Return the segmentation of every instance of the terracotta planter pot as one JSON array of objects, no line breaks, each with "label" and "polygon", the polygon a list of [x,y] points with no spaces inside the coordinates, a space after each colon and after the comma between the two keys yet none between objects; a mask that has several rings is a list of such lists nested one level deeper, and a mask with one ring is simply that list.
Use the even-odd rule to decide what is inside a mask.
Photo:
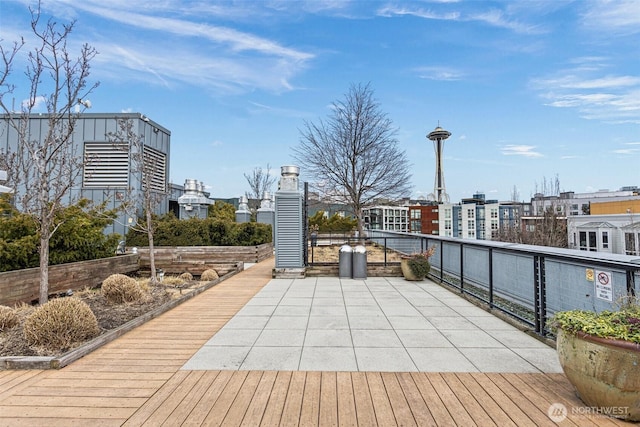
[{"label": "terracotta planter pot", "polygon": [[425,276],[416,276],[413,272],[408,263],[409,259],[401,259],[401,268],[403,275],[406,280],[413,281],[419,281],[424,280]]},{"label": "terracotta planter pot", "polygon": [[576,389],[578,395],[587,406],[600,408],[600,413],[630,421],[640,421],[640,345],[630,342],[596,337],[581,333],[574,335],[559,330],[557,340],[557,350],[562,368],[565,374]]}]

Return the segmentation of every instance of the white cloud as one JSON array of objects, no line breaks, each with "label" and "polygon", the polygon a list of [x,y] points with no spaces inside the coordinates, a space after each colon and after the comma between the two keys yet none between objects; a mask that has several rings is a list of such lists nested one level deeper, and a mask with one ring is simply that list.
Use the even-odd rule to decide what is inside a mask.
[{"label": "white cloud", "polygon": [[613,150],[613,153],[617,154],[628,155],[634,154],[640,152],[640,148],[628,148],[626,149],[619,149]]},{"label": "white cloud", "polygon": [[586,11],[582,16],[582,22],[586,27],[595,29],[598,33],[603,32],[603,29],[609,32],[614,32],[632,34],[640,32],[640,3],[636,0],[598,0],[584,3],[587,7]]},{"label": "white cloud", "polygon": [[269,114],[285,117],[301,118],[302,117],[306,118],[312,115],[309,114],[299,110],[277,107],[270,106],[263,104],[255,102],[250,101],[250,112],[256,114],[268,113]]},{"label": "white cloud", "polygon": [[501,151],[502,151],[503,155],[514,155],[527,157],[534,158],[543,157],[542,154],[533,150],[537,147],[526,145],[507,145],[502,147]]},{"label": "white cloud", "polygon": [[418,78],[427,79],[441,81],[454,81],[462,79],[464,77],[464,73],[458,70],[451,68],[447,67],[433,66],[427,66],[425,67],[419,67],[413,70],[418,74]]},{"label": "white cloud", "polygon": [[609,65],[603,57],[581,57],[571,62],[577,66],[569,69],[560,70],[550,76],[531,80],[531,86],[540,92],[540,96],[546,100],[546,105],[561,108],[577,108],[582,118],[621,123],[640,123],[640,75],[619,74],[594,75]]},{"label": "white cloud", "polygon": [[[314,54],[286,46],[267,38],[225,26],[203,23],[202,16],[229,20],[242,19],[264,13],[265,9],[241,4],[231,7],[201,3],[185,6],[184,1],[166,0],[161,2],[144,0],[132,3],[124,0],[106,2],[90,0],[79,2],[68,0],[49,0],[42,6],[53,13],[62,13],[66,16],[87,13],[95,15],[105,22],[101,27],[89,30],[80,26],[84,19],[79,19],[74,33],[81,34],[88,44],[95,47],[99,53],[93,62],[92,76],[101,80],[134,81],[157,85],[173,89],[182,84],[199,86],[210,92],[236,94],[257,88],[274,92],[292,91],[290,80],[307,67],[308,62],[314,58]],[[244,17],[236,14],[240,11],[246,12]]]},{"label": "white cloud", "polygon": [[[33,105],[32,110],[34,112],[41,112],[46,111],[46,98],[43,96],[36,96],[33,101]],[[29,99],[24,99],[21,104],[23,108],[28,109],[31,102],[31,100]]]},{"label": "white cloud", "polygon": [[314,55],[284,47],[267,39],[226,27],[203,24],[193,21],[155,16],[138,13],[127,13],[117,9],[110,9],[102,7],[92,7],[88,5],[80,6],[83,4],[78,2],[78,7],[82,7],[86,11],[107,19],[141,29],[151,30],[186,37],[195,37],[222,45],[235,52],[248,51],[255,51],[267,55],[285,58],[300,61],[311,59]]},{"label": "white cloud", "polygon": [[442,20],[459,20],[460,16],[460,12],[440,13],[433,12],[433,10],[411,7],[386,6],[379,9],[377,12],[378,16],[391,17],[397,15],[401,16],[406,15],[414,16],[425,19]]},{"label": "white cloud", "polygon": [[508,12],[497,9],[492,9],[481,12],[466,14],[457,11],[437,12],[431,9],[427,9],[415,6],[415,3],[409,6],[386,6],[381,8],[376,12],[380,16],[388,17],[399,16],[413,16],[424,19],[449,21],[470,22],[480,22],[495,27],[508,29],[517,33],[528,34],[539,34],[547,31],[537,25],[525,24],[511,16]]},{"label": "white cloud", "polygon": [[632,155],[638,153],[640,153],[640,142],[632,142],[628,143],[622,144],[630,147],[613,150],[613,153],[617,154],[626,155]]}]

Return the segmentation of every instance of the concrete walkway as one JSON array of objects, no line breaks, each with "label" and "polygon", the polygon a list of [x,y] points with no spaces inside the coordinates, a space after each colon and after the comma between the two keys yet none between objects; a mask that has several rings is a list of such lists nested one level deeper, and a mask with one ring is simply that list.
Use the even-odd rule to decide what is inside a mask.
[{"label": "concrete walkway", "polygon": [[302,279],[273,279],[259,292],[183,366],[184,370],[368,371],[389,372],[473,372],[562,373],[555,350],[446,289],[429,281],[410,282],[398,277],[378,277],[361,280],[340,279],[334,276]]}]

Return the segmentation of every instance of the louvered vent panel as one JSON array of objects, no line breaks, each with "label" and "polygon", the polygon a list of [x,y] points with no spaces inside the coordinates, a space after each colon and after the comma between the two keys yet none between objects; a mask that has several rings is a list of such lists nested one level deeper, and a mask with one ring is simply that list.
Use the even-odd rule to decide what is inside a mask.
[{"label": "louvered vent panel", "polygon": [[276,268],[300,268],[304,266],[303,258],[302,223],[302,196],[298,193],[276,193],[275,200],[276,207],[275,212],[275,235],[276,257]]},{"label": "louvered vent panel", "polygon": [[144,172],[145,176],[143,180],[143,187],[146,187],[146,183],[149,182],[151,189],[161,192],[165,192],[167,187],[166,182],[166,155],[163,153],[148,146],[144,146],[144,164],[145,162]]},{"label": "louvered vent panel", "polygon": [[89,142],[84,145],[85,151],[85,164],[83,176],[83,186],[87,188],[102,187],[127,187],[129,174],[129,159],[127,145],[123,144],[103,143],[95,143]]}]

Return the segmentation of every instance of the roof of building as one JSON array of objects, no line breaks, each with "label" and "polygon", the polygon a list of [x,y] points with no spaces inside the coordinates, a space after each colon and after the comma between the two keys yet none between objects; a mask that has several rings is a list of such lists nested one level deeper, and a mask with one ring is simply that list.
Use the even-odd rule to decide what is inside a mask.
[{"label": "roof of building", "polygon": [[616,226],[608,222],[604,221],[593,221],[577,226],[577,228],[617,228]]}]

